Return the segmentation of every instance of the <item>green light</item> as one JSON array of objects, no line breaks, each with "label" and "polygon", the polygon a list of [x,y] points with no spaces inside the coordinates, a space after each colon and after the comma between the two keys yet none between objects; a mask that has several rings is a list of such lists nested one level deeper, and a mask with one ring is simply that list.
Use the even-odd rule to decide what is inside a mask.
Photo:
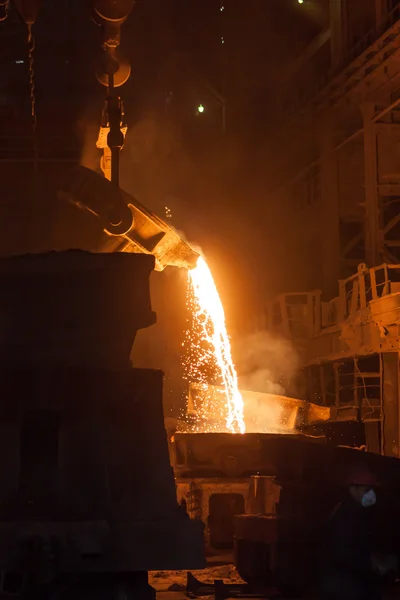
[{"label": "green light", "polygon": [[197,111],[199,114],[203,114],[205,111],[205,107],[201,104],[197,107]]}]

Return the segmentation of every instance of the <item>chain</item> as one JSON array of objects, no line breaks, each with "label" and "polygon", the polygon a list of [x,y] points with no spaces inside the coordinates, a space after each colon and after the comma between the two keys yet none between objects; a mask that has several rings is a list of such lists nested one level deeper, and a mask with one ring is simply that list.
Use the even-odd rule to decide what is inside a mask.
[{"label": "chain", "polygon": [[30,98],[31,100],[31,110],[32,128],[33,140],[34,162],[35,171],[37,171],[38,154],[37,150],[36,129],[37,124],[36,105],[35,75],[34,70],[34,60],[35,42],[32,31],[32,25],[28,22],[28,51],[29,73]]},{"label": "chain", "polygon": [[9,7],[9,0],[0,0],[0,25],[7,19]]}]

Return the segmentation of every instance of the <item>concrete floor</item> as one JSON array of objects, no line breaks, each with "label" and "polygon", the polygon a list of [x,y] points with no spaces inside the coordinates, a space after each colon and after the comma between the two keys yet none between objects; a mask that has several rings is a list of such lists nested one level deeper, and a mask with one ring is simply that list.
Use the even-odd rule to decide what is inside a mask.
[{"label": "concrete floor", "polygon": [[[187,573],[183,571],[177,571],[173,572],[167,571],[153,572],[149,573],[149,583],[157,590],[157,600],[188,600],[185,590]],[[233,565],[226,564],[217,566],[215,565],[201,571],[192,571],[196,578],[205,583],[212,583],[216,579],[222,579],[225,583],[229,583],[233,584],[242,583],[241,579]],[[383,600],[400,600],[400,585],[399,585],[388,591]],[[317,597],[313,594],[304,596],[304,600],[325,600]],[[169,591],[170,585],[179,586],[181,591]],[[213,600],[214,596],[202,596],[200,600]],[[240,600],[247,600],[243,596]],[[279,600],[286,600],[283,597]]]},{"label": "concrete floor", "polygon": [[[167,592],[157,592],[157,600],[188,600],[188,596],[183,592]],[[400,600],[400,588],[392,591],[385,595],[384,600]],[[206,597],[202,597],[202,600],[211,600],[214,596],[208,596]],[[312,600],[318,600],[317,598],[313,597]],[[254,598],[250,598],[247,600],[255,600]],[[246,598],[242,597],[241,600],[246,600]],[[307,597],[304,597],[304,600],[307,600]],[[285,600],[283,597],[279,600]],[[320,600],[325,600],[321,598]]]},{"label": "concrete floor", "polygon": [[[244,582],[240,577],[233,564],[225,564],[219,565],[213,564],[205,569],[198,571],[193,571],[193,575],[202,582],[212,584],[215,580],[220,579],[226,583],[235,584],[244,584]],[[167,592],[172,585],[178,585],[180,590],[184,590],[186,586],[187,576],[187,571],[154,571],[149,573],[149,584],[159,592]]]},{"label": "concrete floor", "polygon": [[[185,592],[178,592],[162,591],[157,593],[157,600],[188,600],[188,597]],[[390,591],[385,595],[384,600],[400,600],[400,587],[397,588]],[[302,600],[325,600],[321,598],[319,599],[314,596],[308,598],[306,597]],[[211,600],[215,597],[211,596],[206,596],[201,598],[201,600]],[[243,596],[240,600],[246,600]],[[249,598],[248,600],[256,600],[253,598]],[[279,600],[285,600],[283,597]]]}]

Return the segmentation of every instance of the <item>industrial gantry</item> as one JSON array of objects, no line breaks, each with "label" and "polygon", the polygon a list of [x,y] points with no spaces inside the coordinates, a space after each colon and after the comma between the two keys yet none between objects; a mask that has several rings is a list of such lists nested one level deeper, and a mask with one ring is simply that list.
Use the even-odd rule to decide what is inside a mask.
[{"label": "industrial gantry", "polygon": [[[346,0],[329,0],[330,24],[328,29],[320,34],[297,61],[291,75],[291,87],[282,114],[284,123],[277,138],[284,148],[290,138],[292,149],[281,163],[282,182],[277,181],[270,201],[278,198],[292,207],[290,219],[303,225],[291,228],[294,246],[298,249],[298,271],[293,280],[293,293],[279,295],[269,309],[269,327],[294,340],[302,359],[309,400],[332,408],[332,421],[352,422],[361,426],[357,434],[342,437],[342,443],[365,445],[373,452],[400,457],[399,397],[400,387],[399,365],[400,245],[400,68],[400,4],[381,0],[360,5]],[[369,22],[370,29],[360,25]],[[315,135],[304,135],[311,130]],[[301,8],[308,9],[305,1]]]}]

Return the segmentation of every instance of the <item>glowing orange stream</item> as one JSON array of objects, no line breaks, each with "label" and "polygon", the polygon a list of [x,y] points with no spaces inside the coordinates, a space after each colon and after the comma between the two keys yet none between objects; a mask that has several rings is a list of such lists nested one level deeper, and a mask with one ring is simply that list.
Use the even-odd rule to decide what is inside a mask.
[{"label": "glowing orange stream", "polygon": [[224,309],[220,297],[210,270],[205,260],[200,257],[195,268],[189,271],[189,282],[192,286],[197,314],[195,316],[200,328],[200,336],[199,345],[202,341],[211,347],[213,355],[225,393],[227,405],[226,410],[226,428],[233,433],[244,433],[246,429],[243,414],[243,399],[238,387],[238,380],[236,370],[232,359],[231,348],[226,326]]}]

